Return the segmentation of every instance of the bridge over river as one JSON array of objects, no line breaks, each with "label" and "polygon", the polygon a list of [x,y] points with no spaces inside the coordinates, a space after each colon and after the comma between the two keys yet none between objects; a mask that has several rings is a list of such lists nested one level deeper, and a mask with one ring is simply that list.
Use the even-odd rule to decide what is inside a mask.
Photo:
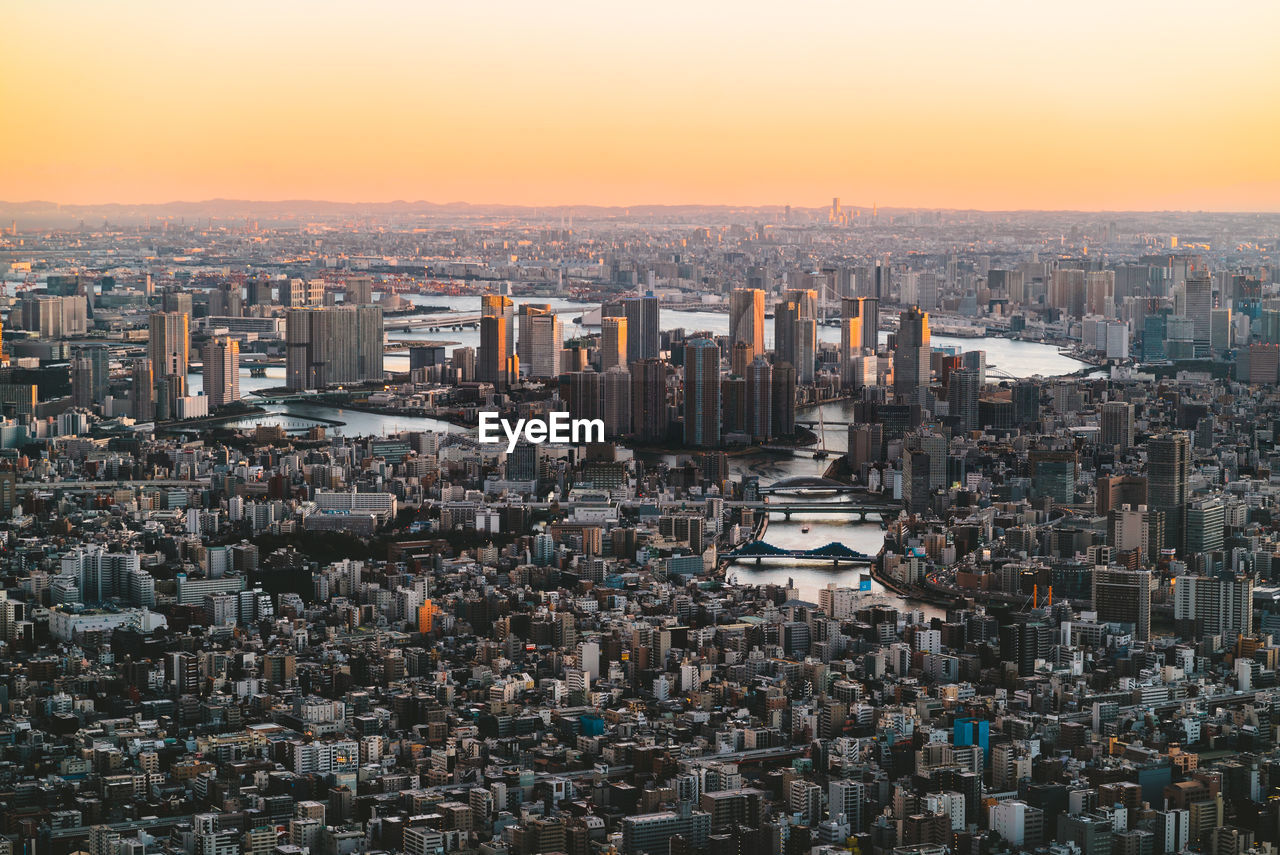
[{"label": "bridge over river", "polygon": [[753,560],[760,565],[765,558],[785,558],[793,560],[809,560],[820,561],[838,566],[842,563],[849,565],[871,565],[876,561],[876,557],[853,550],[837,541],[811,550],[783,549],[761,541],[757,540],[746,543],[737,549],[722,555],[720,559],[728,563],[741,563]]}]

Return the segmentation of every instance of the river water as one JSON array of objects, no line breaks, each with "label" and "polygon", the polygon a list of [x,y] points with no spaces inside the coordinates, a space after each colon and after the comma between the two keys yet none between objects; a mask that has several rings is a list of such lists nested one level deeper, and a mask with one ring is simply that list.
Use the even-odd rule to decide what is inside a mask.
[{"label": "river water", "polygon": [[[460,429],[435,419],[380,415],[298,402],[268,406],[266,413],[230,423],[237,428],[266,423],[283,425],[287,429],[304,429],[322,419],[345,423],[327,428],[332,433],[353,436],[393,434],[405,430],[455,431]],[[835,541],[861,552],[876,554],[884,538],[880,522],[857,522],[839,514],[806,514],[772,518],[764,540],[778,547],[811,549]],[[1063,375],[1078,370],[1082,364],[1060,354],[1054,346],[996,338],[959,338],[935,335],[931,338],[934,348],[985,349],[988,365],[1015,377]],[[777,559],[731,567],[730,574],[743,584],[791,584],[802,599],[817,602],[819,592],[828,582],[855,588],[865,569],[833,568],[817,563]],[[831,460],[766,454],[730,458],[730,472],[735,478],[756,474],[764,486],[789,477],[822,475]],[[728,334],[728,314],[715,312],[663,311],[662,328]],[[835,455],[847,450],[847,423],[853,420],[852,402],[837,402],[820,408],[827,425],[823,434],[826,447]],[[477,329],[433,332],[388,331],[389,339],[442,343],[451,351],[456,346],[479,347]],[[550,304],[563,318],[565,339],[598,331],[573,322],[595,306],[556,298],[517,298],[513,301]],[[864,596],[868,603],[882,602],[901,608],[923,611],[928,616],[941,616],[942,610],[926,604],[904,600],[872,580],[872,590]],[[442,306],[451,311],[474,313],[480,298],[409,294],[408,299],[421,305]],[[284,385],[284,367],[271,366],[263,379],[249,377],[247,369],[241,372],[241,393]],[[408,371],[408,354],[389,352],[385,362],[389,371]],[[839,342],[839,330],[834,327],[818,327],[821,341]],[[772,321],[766,321],[766,346],[772,346]],[[199,373],[190,377],[192,390],[203,388]],[[816,418],[816,409],[805,411],[806,418]],[[889,333],[881,331],[882,342]],[[781,495],[773,501],[787,501]]]}]

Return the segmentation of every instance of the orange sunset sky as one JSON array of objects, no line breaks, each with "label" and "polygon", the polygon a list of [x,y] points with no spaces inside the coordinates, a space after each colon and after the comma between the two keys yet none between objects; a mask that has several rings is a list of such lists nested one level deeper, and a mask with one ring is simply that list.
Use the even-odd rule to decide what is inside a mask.
[{"label": "orange sunset sky", "polygon": [[1280,2],[751,2],[348,2],[130,2],[11,0],[5,6],[6,41],[0,51],[0,199],[73,203],[158,202],[212,198],[457,201],[540,205],[690,203],[824,205],[835,195],[854,205],[1015,208],[1280,210]]}]

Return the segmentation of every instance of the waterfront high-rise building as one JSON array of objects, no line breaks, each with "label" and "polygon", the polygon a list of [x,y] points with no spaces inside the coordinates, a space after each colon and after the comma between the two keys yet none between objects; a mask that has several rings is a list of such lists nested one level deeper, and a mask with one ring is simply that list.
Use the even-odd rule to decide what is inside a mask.
[{"label": "waterfront high-rise building", "polygon": [[190,348],[189,315],[183,312],[162,312],[151,314],[148,351],[156,385],[164,384],[169,392],[169,400],[186,395]]},{"label": "waterfront high-rise building", "polygon": [[721,378],[721,436],[746,433],[748,424],[747,409],[747,382],[745,376],[732,375]]},{"label": "waterfront high-rise building", "polygon": [[74,348],[71,365],[72,401],[74,407],[89,408],[101,406],[109,392],[110,370],[109,366],[110,352],[106,345],[96,344]]},{"label": "waterfront high-rise building", "polygon": [[477,357],[477,380],[503,386],[517,379],[518,375],[509,374],[513,365],[513,357],[517,356],[515,345],[515,322],[514,303],[508,296],[496,294],[486,294],[481,296],[481,342]]},{"label": "waterfront high-rise building", "polygon": [[764,318],[765,312],[764,291],[756,289],[734,289],[730,295],[729,340],[731,348],[743,342],[751,349],[746,360],[748,364],[757,356],[763,355],[765,349],[764,342]]},{"label": "waterfront high-rise building", "polygon": [[1134,409],[1131,403],[1123,401],[1109,401],[1101,407],[1101,440],[1103,445],[1129,449],[1134,445]]},{"label": "waterfront high-rise building", "polygon": [[519,358],[519,365],[526,372],[527,376],[554,376],[552,375],[536,375],[531,372],[532,351],[534,334],[533,319],[553,315],[549,304],[522,303],[516,311],[517,327],[516,354]]},{"label": "waterfront high-rise building", "polygon": [[1182,551],[1184,538],[1185,510],[1188,499],[1188,489],[1190,458],[1190,441],[1186,432],[1171,432],[1153,438],[1147,441],[1149,492],[1148,506],[1153,510],[1163,511],[1165,520],[1165,547]]},{"label": "waterfront high-rise building", "polygon": [[930,380],[930,333],[928,315],[915,306],[901,312],[896,346],[893,357],[894,379],[894,392],[903,402],[913,403],[917,401],[921,390],[928,387]]},{"label": "waterfront high-rise building", "polygon": [[381,307],[374,305],[292,308],[286,312],[286,385],[290,390],[321,389],[332,385],[383,381],[383,321]]},{"label": "waterfront high-rise building", "polygon": [[[527,339],[527,377],[546,379],[558,377],[561,370],[561,354],[563,346],[563,332],[562,323],[557,315],[548,311],[522,315],[521,344]],[[525,367],[525,356],[520,356],[520,365]]]},{"label": "waterfront high-rise building", "polygon": [[693,447],[706,448],[718,446],[720,442],[721,395],[720,376],[720,352],[716,343],[706,338],[696,338],[686,343],[684,353],[684,444]]},{"label": "waterfront high-rise building", "polygon": [[670,368],[662,359],[653,358],[630,364],[632,399],[631,409],[632,419],[632,432],[640,442],[651,443],[661,442],[666,440],[671,420],[668,403],[667,385]]},{"label": "waterfront high-rise building", "polygon": [[603,317],[601,323],[601,367],[603,371],[607,371],[615,366],[628,364],[627,352],[628,344],[628,329],[626,317]]},{"label": "waterfront high-rise building", "polygon": [[657,297],[651,294],[630,298],[623,301],[624,313],[627,323],[627,363],[659,357],[661,344],[659,305]]},{"label": "waterfront high-rise building", "polygon": [[[806,302],[816,303],[816,300],[788,300],[776,304],[774,316],[774,346],[775,360],[780,363],[785,362],[795,366],[799,385],[811,385],[814,381],[816,344],[817,340],[816,317],[804,315]],[[787,293],[813,294],[813,291]]]},{"label": "waterfront high-rise building", "polygon": [[861,349],[863,338],[862,325],[864,320],[861,315],[862,299],[854,297],[842,298],[842,309],[840,326],[841,334],[839,357],[841,384],[846,387],[853,386],[854,362],[862,353]]},{"label": "waterfront high-rise building", "polygon": [[766,441],[771,437],[773,426],[773,366],[762,356],[757,356],[746,369],[746,429],[754,442]]},{"label": "waterfront high-rise building", "polygon": [[499,388],[505,388],[516,378],[511,374],[513,366],[518,373],[519,357],[513,354],[509,356],[504,355],[506,348],[505,344],[509,338],[510,318],[497,315],[486,315],[480,319],[480,344],[477,354],[476,379],[482,382],[492,383]]},{"label": "waterfront high-rise building", "polygon": [[209,340],[204,346],[202,355],[204,388],[210,409],[221,407],[240,400],[239,365],[239,344],[237,340],[225,337],[216,337]]},{"label": "waterfront high-rise building", "polygon": [[631,411],[632,395],[631,375],[626,365],[618,364],[603,372],[602,394],[603,400],[603,414],[606,436],[622,436],[630,433],[632,428],[632,415]]},{"label": "waterfront high-rise building", "polygon": [[773,436],[787,436],[795,433],[797,371],[789,362],[781,362],[773,366],[772,381],[772,417],[773,421],[772,432]]}]

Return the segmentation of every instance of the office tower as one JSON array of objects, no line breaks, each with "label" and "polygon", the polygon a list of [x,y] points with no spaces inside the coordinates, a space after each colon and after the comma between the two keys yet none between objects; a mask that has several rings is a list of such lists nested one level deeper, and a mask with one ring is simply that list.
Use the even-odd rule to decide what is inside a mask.
[{"label": "office tower", "polygon": [[1132,625],[1135,638],[1143,642],[1150,638],[1151,618],[1151,572],[1144,570],[1131,570],[1103,567],[1094,567],[1092,575],[1092,603],[1100,621]]},{"label": "office tower", "polygon": [[928,387],[930,380],[930,333],[927,313],[913,307],[901,312],[896,346],[893,357],[895,394],[904,402],[913,403],[919,400],[920,391]]},{"label": "office tower", "polygon": [[352,305],[363,305],[373,303],[372,290],[372,278],[365,276],[356,276],[348,279],[345,284],[345,303]]},{"label": "office tower", "polygon": [[10,315],[17,314],[22,329],[36,333],[40,339],[50,340],[82,335],[87,331],[87,306],[84,296],[54,296],[38,295],[24,297],[19,301],[17,311]]},{"label": "office tower", "polygon": [[659,302],[656,296],[648,294],[644,296],[629,298],[623,301],[624,313],[627,323],[627,363],[658,357],[660,352]]},{"label": "office tower", "polygon": [[916,305],[926,312],[933,312],[937,307],[938,279],[936,274],[931,272],[916,273]]},{"label": "office tower", "polygon": [[520,367],[530,376],[543,376],[530,373],[531,369],[533,330],[532,319],[539,317],[544,317],[552,314],[550,304],[544,304],[522,303],[516,311],[517,321],[517,329],[516,354],[519,358]]},{"label": "office tower", "polygon": [[755,443],[770,439],[773,426],[773,367],[762,355],[755,358],[747,368],[746,375],[747,420],[746,429]]},{"label": "office tower", "polygon": [[1134,445],[1134,410],[1132,404],[1124,401],[1111,401],[1103,404],[1101,412],[1101,440],[1103,445],[1129,449]]},{"label": "office tower", "polygon": [[716,344],[708,338],[697,338],[686,343],[684,353],[684,444],[693,447],[705,448],[718,446],[720,441],[721,396],[720,377],[720,352]]},{"label": "office tower", "polygon": [[202,350],[204,390],[210,409],[221,407],[240,400],[239,367],[239,344],[237,340],[225,337],[215,337],[207,342]]},{"label": "office tower", "polygon": [[631,375],[626,365],[619,364],[613,366],[603,373],[603,414],[606,436],[622,436],[630,433],[632,428],[632,415],[631,411],[632,395]]},{"label": "office tower", "polygon": [[663,360],[656,358],[630,364],[632,396],[632,431],[640,442],[656,443],[664,441],[667,437],[670,421],[667,394],[667,379],[670,368]]},{"label": "office tower", "polygon": [[1024,429],[1039,421],[1040,397],[1040,389],[1039,384],[1032,380],[1022,380],[1015,383],[1012,389],[1011,398],[1013,403],[1015,424]]},{"label": "office tower", "polygon": [[538,446],[521,439],[516,445],[513,451],[507,455],[505,463],[505,473],[507,480],[516,481],[535,481],[538,477]]},{"label": "office tower", "polygon": [[931,461],[929,453],[917,448],[904,448],[902,456],[902,496],[905,508],[909,514],[924,514],[929,506],[929,500],[932,490],[930,485],[931,473]]},{"label": "office tower", "polygon": [[796,371],[790,363],[782,362],[772,367],[772,436],[788,436],[795,433],[796,392]]},{"label": "office tower", "polygon": [[291,308],[286,313],[286,385],[291,390],[320,389],[333,385],[383,381],[383,321],[381,308],[375,305],[303,308]]},{"label": "office tower", "polygon": [[562,387],[570,415],[573,419],[603,419],[602,404],[602,392],[601,373],[590,370],[565,373],[563,376]]},{"label": "office tower", "polygon": [[71,372],[73,407],[92,408],[102,405],[109,392],[110,370],[109,362],[110,354],[108,347],[104,345],[92,345],[75,348],[73,352]]},{"label": "office tower", "polygon": [[1216,308],[1211,310],[1210,335],[1210,346],[1213,353],[1220,354],[1228,350],[1233,346],[1232,327],[1232,310],[1228,308]]},{"label": "office tower", "polygon": [[948,401],[951,414],[957,421],[959,428],[963,431],[973,431],[979,427],[978,404],[980,389],[979,376],[976,371],[965,369],[951,371],[948,383]]},{"label": "office tower", "polygon": [[130,407],[133,418],[140,423],[152,422],[155,418],[154,397],[155,385],[151,360],[147,358],[136,358],[131,363]]},{"label": "office tower", "polygon": [[1212,292],[1212,279],[1207,275],[1188,275],[1185,284],[1185,307],[1182,314],[1192,322],[1195,353],[1196,357],[1208,355],[1211,342],[1211,310],[1213,305]]},{"label": "office tower", "polygon": [[[523,315],[522,320],[521,344],[527,339],[528,360],[527,375],[532,378],[540,378],[545,379],[557,377],[561,370],[561,354],[563,346],[563,336],[562,323],[557,315],[548,311]],[[525,356],[520,356],[520,365],[525,366]]]},{"label": "office tower", "polygon": [[746,361],[748,365],[756,356],[762,355],[765,351],[764,338],[764,291],[755,289],[735,289],[730,293],[729,340],[731,348],[743,342],[751,349]]},{"label": "office tower", "polygon": [[1075,500],[1077,461],[1075,451],[1034,449],[1029,454],[1032,477],[1032,495],[1037,498],[1048,498],[1057,504],[1072,504]]},{"label": "office tower", "polygon": [[1210,498],[1188,503],[1185,512],[1185,551],[1188,556],[1197,556],[1222,549],[1224,544],[1225,508],[1220,498]]},{"label": "office tower", "polygon": [[601,363],[602,371],[607,371],[615,366],[628,364],[627,354],[628,340],[628,332],[627,321],[625,317],[603,317],[601,324]]},{"label": "office tower", "polygon": [[1150,439],[1147,444],[1148,456],[1149,494],[1148,506],[1153,510],[1163,511],[1165,519],[1165,547],[1182,551],[1185,517],[1185,507],[1187,502],[1190,458],[1190,440],[1185,432],[1172,432]]},{"label": "office tower", "polygon": [[186,395],[186,385],[189,368],[190,339],[189,332],[189,315],[181,312],[162,312],[151,315],[148,353],[157,385],[163,384],[169,389],[171,401]]},{"label": "office tower", "polygon": [[1189,633],[1179,633],[1195,637],[1221,634],[1226,637],[1228,649],[1238,635],[1253,635],[1253,594],[1254,580],[1250,575],[1227,575],[1213,576],[1177,576],[1173,583],[1175,621],[1187,621],[1195,629]]},{"label": "office tower", "polygon": [[986,351],[982,350],[970,350],[964,352],[961,356],[961,365],[964,369],[972,371],[976,373],[978,378],[978,384],[980,389],[986,386],[987,380],[987,374]]}]

